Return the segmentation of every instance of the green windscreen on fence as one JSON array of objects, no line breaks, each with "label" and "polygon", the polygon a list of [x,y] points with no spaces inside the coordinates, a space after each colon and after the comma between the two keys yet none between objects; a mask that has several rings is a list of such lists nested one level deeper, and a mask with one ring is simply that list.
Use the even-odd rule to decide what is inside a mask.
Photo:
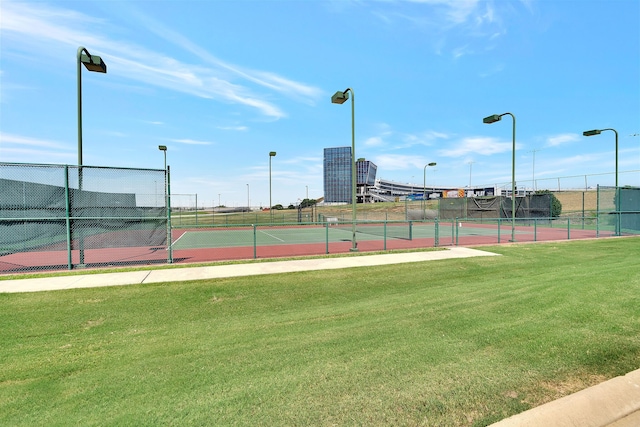
[{"label": "green windscreen on fence", "polygon": [[[164,170],[150,170],[49,165],[0,164],[0,271],[57,267],[66,260],[66,264],[109,265],[136,263],[158,259],[166,259],[166,254],[158,254],[158,250],[167,248],[167,215]],[[119,251],[109,250],[119,247]]]},{"label": "green windscreen on fence", "polygon": [[640,187],[617,187],[598,186],[598,198],[597,196],[599,226],[601,231],[611,231],[618,235],[623,234],[640,234]]},{"label": "green windscreen on fence", "polygon": [[[458,218],[481,219],[512,218],[512,200],[510,197],[496,196],[491,197],[461,198],[450,198],[442,199],[440,203],[439,216],[440,219],[453,219]],[[515,214],[516,218],[550,218],[552,214],[551,194],[530,194],[523,197],[515,197]]]}]

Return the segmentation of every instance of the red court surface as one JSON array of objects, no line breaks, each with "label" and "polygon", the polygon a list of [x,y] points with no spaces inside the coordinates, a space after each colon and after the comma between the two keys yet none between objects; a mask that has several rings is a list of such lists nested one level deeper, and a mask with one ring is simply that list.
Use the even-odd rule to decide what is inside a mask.
[{"label": "red court surface", "polygon": [[[352,244],[350,240],[336,242],[300,244],[287,244],[187,249],[173,249],[173,264],[199,263],[218,261],[258,259],[347,253],[351,252]],[[466,224],[462,222],[460,228],[445,225],[441,226],[437,246],[434,238],[390,239],[361,240],[357,242],[357,250],[361,252],[455,246],[475,246],[510,243],[511,235],[511,226],[501,226],[499,237],[495,226],[478,224]],[[87,249],[84,252],[84,265],[79,267],[80,255],[79,250],[73,250],[71,261],[74,269],[101,268],[167,264],[168,252],[166,247],[124,247],[122,248]],[[51,248],[37,252],[19,252],[0,256],[0,274],[20,273],[25,272],[68,270],[68,252],[61,247]],[[539,227],[523,227],[516,227],[516,243],[585,239],[600,237],[611,237],[614,233],[591,230]],[[471,230],[485,227],[494,229],[495,233],[480,233],[474,234]],[[177,239],[188,230],[173,230],[173,241]]]}]

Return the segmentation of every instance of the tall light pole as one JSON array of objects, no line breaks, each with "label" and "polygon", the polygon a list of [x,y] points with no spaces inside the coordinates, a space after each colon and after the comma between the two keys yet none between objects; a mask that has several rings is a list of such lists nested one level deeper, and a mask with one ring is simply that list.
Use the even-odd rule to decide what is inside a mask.
[{"label": "tall light pole", "polygon": [[77,104],[78,110],[77,114],[78,132],[78,165],[82,166],[83,162],[82,149],[82,94],[81,71],[81,64],[83,64],[88,71],[106,73],[107,71],[107,67],[100,56],[91,55],[86,48],[81,46],[77,51]]},{"label": "tall light pole", "polygon": [[[161,152],[162,150],[164,154],[164,169],[166,172],[167,164],[167,157],[166,159],[167,151],[167,146],[163,145],[159,145],[158,148]],[[166,185],[166,180],[165,182],[165,187]]]},{"label": "tall light pole", "polygon": [[272,214],[272,206],[273,208],[272,202],[272,198],[271,169],[271,158],[276,156],[276,152],[275,151],[271,151],[270,153],[269,151],[269,209],[271,220],[271,222],[273,217]]},{"label": "tall light pole", "polygon": [[601,134],[602,131],[613,131],[615,134],[615,187],[618,188],[618,134],[616,130],[611,128],[604,129],[596,129],[582,132],[584,136],[592,136]]},{"label": "tall light pole", "polygon": [[[78,189],[82,192],[82,180],[83,182],[82,169],[83,160],[82,151],[82,102],[81,63],[85,66],[88,71],[106,73],[107,71],[107,66],[102,60],[100,56],[91,55],[86,48],[80,46],[77,51],[77,120],[78,130],[78,170],[79,176]],[[79,265],[84,267],[84,237],[80,230],[79,240]]]},{"label": "tall light pole", "polygon": [[427,167],[433,167],[437,165],[437,163],[435,162],[431,162],[427,164],[426,164],[423,169],[423,202],[424,210],[426,210],[426,171]]},{"label": "tall light pole", "polygon": [[516,120],[515,116],[511,113],[507,112],[499,115],[494,114],[483,119],[483,123],[487,124],[491,124],[501,120],[502,116],[506,115],[510,115],[513,121],[512,136],[512,190],[511,194],[512,202],[512,236],[511,241],[515,243],[515,218],[516,214],[515,205],[515,161],[516,139]]},{"label": "tall light pole", "polygon": [[247,210],[250,211],[250,187],[248,183],[246,184],[247,188]]},{"label": "tall light pole", "polygon": [[474,161],[470,161],[468,162],[469,166],[469,191],[471,191],[472,181],[472,164],[475,163]]},{"label": "tall light pole", "polygon": [[335,104],[342,104],[348,100],[349,96],[348,92],[350,92],[352,97],[351,101],[352,121],[352,130],[351,134],[352,138],[351,155],[351,173],[352,181],[351,185],[352,221],[352,244],[351,251],[357,251],[356,232],[356,204],[357,200],[356,196],[357,182],[356,159],[355,152],[355,96],[352,88],[348,88],[343,91],[337,91],[331,98],[331,102]]},{"label": "tall light pole", "polygon": [[[618,207],[619,205],[619,192],[618,188],[619,184],[618,179],[618,133],[615,129],[611,128],[604,129],[596,129],[582,132],[584,136],[592,136],[601,134],[602,131],[613,131],[615,135],[615,177],[616,199],[616,211],[619,211]],[[620,235],[620,221],[619,212],[616,212],[617,219],[616,222],[616,235]]]},{"label": "tall light pole", "polygon": [[165,202],[165,206],[167,210],[167,242],[169,250],[168,251],[168,262],[172,262],[172,249],[171,226],[171,218],[170,201],[168,191],[168,181],[167,158],[167,146],[163,145],[159,145],[158,149],[163,152],[164,156],[164,165],[165,177],[164,184]]},{"label": "tall light pole", "polygon": [[535,176],[535,154],[537,151],[541,151],[538,149],[533,149],[535,150],[531,150],[532,156],[533,154],[532,165],[532,188],[534,192],[536,191]]}]

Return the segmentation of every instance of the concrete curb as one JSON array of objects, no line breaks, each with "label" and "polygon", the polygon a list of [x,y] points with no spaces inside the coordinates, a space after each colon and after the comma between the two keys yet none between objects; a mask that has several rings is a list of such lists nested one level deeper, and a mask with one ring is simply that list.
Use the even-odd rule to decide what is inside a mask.
[{"label": "concrete curb", "polygon": [[491,425],[493,427],[605,427],[635,427],[640,426],[640,368],[623,376],[616,377],[607,381],[513,416]]}]

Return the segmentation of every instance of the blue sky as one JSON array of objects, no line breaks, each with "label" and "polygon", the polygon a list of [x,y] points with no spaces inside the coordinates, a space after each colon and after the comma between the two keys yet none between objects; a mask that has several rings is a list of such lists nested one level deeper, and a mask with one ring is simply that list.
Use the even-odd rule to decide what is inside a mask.
[{"label": "blue sky", "polygon": [[83,164],[88,165],[163,169],[164,159],[157,145],[167,145],[173,194],[198,194],[198,205],[245,206],[269,205],[269,151],[278,152],[272,160],[272,201],[286,206],[306,197],[319,199],[323,194],[322,165],[323,148],[351,145],[351,100],[342,105],[330,104],[332,93],[351,87],[355,94],[356,155],[378,164],[378,178],[422,185],[425,164],[436,161],[438,166],[427,169],[427,185],[462,187],[469,185],[511,185],[512,117],[490,125],[481,122],[484,116],[509,112],[516,116],[516,181],[522,186],[553,189],[613,184],[615,165],[615,141],[613,131],[586,138],[584,130],[611,128],[618,130],[620,185],[640,185],[640,3],[636,0],[564,0],[280,1],[1,1],[0,11],[0,162],[77,164],[77,96],[76,55],[79,45],[102,57],[108,67],[107,75],[82,71],[83,107]]}]

